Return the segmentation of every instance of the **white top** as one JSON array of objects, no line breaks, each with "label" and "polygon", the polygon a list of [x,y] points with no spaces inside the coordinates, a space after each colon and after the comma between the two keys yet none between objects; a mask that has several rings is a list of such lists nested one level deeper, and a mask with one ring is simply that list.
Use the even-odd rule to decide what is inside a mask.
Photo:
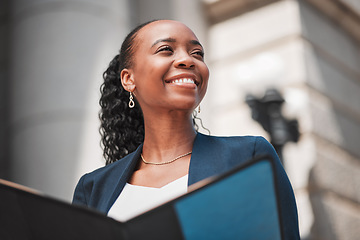
[{"label": "white top", "polygon": [[108,216],[113,218],[119,221],[126,221],[149,210],[162,204],[177,197],[186,193],[187,191],[188,179],[188,175],[186,175],[176,180],[175,180],[160,188],[148,187],[133,185],[126,183],[121,193],[108,212]]}]

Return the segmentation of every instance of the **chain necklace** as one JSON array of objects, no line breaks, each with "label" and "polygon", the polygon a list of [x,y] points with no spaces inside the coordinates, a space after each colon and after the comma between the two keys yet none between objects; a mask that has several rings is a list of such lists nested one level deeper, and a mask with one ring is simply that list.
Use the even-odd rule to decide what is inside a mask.
[{"label": "chain necklace", "polygon": [[141,157],[142,161],[146,164],[157,165],[162,165],[169,164],[181,158],[191,154],[193,152],[191,151],[187,153],[179,156],[171,160],[164,162],[147,162],[144,158],[142,154],[141,153]]}]

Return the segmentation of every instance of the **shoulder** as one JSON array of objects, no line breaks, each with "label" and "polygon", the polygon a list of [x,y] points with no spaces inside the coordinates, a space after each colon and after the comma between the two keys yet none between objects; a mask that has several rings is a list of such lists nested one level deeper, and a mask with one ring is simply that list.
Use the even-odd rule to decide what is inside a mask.
[{"label": "shoulder", "polygon": [[257,156],[269,156],[273,159],[276,178],[276,184],[279,191],[279,200],[282,218],[284,223],[284,232],[286,239],[299,239],[297,209],[294,195],[291,184],[274,148],[264,137],[258,136],[246,136],[224,137],[216,137],[203,135],[202,137],[209,140],[204,142],[212,144],[211,149],[218,147],[212,154],[216,152],[225,151],[221,153],[221,158],[226,164],[230,163],[235,159],[243,163],[245,159],[249,160]]},{"label": "shoulder", "polygon": [[259,138],[263,139],[266,141],[263,137],[257,136],[213,136],[202,134],[203,133],[198,133],[198,138],[204,141],[204,139],[207,143],[222,144],[230,144],[234,143],[235,144],[254,144],[257,140]]},{"label": "shoulder", "polygon": [[73,199],[73,203],[77,204],[90,206],[95,207],[100,204],[99,201],[102,201],[101,196],[109,196],[113,193],[115,188],[119,185],[119,181],[124,179],[126,175],[132,168],[136,163],[136,152],[131,153],[123,158],[115,162],[95,170],[82,176],[79,181],[75,189]]},{"label": "shoulder", "polygon": [[207,147],[221,148],[222,149],[231,150],[231,149],[244,151],[251,152],[252,156],[256,155],[256,151],[268,151],[272,152],[273,149],[271,144],[262,136],[211,136],[198,133],[198,137],[200,145],[203,145]]},{"label": "shoulder", "polygon": [[111,181],[112,178],[118,179],[120,174],[132,164],[136,152],[132,152],[123,158],[117,161],[100,168],[97,169],[89,173],[85,174],[82,178],[84,182],[84,183],[97,182],[107,181]]},{"label": "shoulder", "polygon": [[275,184],[279,190],[279,201],[281,208],[282,219],[284,220],[285,226],[285,233],[286,239],[299,239],[298,231],[297,210],[293,191],[290,182],[275,150],[271,144],[263,137],[259,136],[234,136],[228,137],[210,136],[199,134],[196,145],[197,149],[199,149],[198,158],[200,163],[193,163],[196,174],[201,175],[202,178],[199,177],[194,180],[202,179],[206,177],[224,172],[236,166],[247,162],[257,156],[270,155],[274,161],[276,180]]},{"label": "shoulder", "polygon": [[269,152],[266,149],[271,149],[271,145],[263,137],[253,136],[210,136],[199,133],[194,143],[193,152],[194,159],[202,163],[206,163],[208,167],[207,168],[215,167],[219,172],[225,171],[237,165],[245,163],[260,153],[259,149],[265,149],[264,152]]}]

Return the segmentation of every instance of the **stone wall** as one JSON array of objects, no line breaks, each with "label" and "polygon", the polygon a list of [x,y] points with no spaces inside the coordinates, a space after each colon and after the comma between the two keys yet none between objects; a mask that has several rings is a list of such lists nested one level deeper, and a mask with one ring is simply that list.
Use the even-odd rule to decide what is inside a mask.
[{"label": "stone wall", "polygon": [[302,33],[305,43],[305,55],[307,74],[306,83],[309,89],[309,96],[311,100],[309,105],[312,125],[310,131],[315,143],[316,160],[309,173],[309,193],[315,220],[311,230],[311,239],[357,239],[360,233],[360,200],[359,196],[360,188],[360,104],[360,53],[360,43],[343,29],[339,23],[341,19],[334,20],[326,16],[309,4],[301,1],[300,10]]},{"label": "stone wall", "polygon": [[[275,87],[281,91],[286,101],[283,111],[288,118],[295,118],[299,120],[301,137],[297,144],[291,143],[287,144],[284,150],[285,168],[294,187],[298,206],[301,235],[303,239],[356,239],[360,230],[359,188],[360,154],[359,150],[360,134],[360,70],[359,42],[329,15],[324,13],[305,1],[279,1],[274,3],[270,3],[256,10],[244,11],[236,17],[232,17],[214,24],[209,28],[210,56],[209,62],[211,71],[209,91],[206,98],[207,108],[202,111],[213,135],[268,135],[259,125],[252,120],[250,110],[244,101],[246,94],[250,93],[261,97],[267,88]],[[207,116],[218,116],[213,118]]]}]

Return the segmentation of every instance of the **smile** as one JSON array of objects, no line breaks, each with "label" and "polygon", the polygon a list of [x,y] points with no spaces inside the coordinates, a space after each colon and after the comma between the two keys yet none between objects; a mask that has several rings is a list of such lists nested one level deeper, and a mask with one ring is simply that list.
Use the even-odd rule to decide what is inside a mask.
[{"label": "smile", "polygon": [[195,81],[193,79],[189,78],[182,78],[178,79],[175,79],[169,82],[172,83],[190,83],[195,84]]}]

